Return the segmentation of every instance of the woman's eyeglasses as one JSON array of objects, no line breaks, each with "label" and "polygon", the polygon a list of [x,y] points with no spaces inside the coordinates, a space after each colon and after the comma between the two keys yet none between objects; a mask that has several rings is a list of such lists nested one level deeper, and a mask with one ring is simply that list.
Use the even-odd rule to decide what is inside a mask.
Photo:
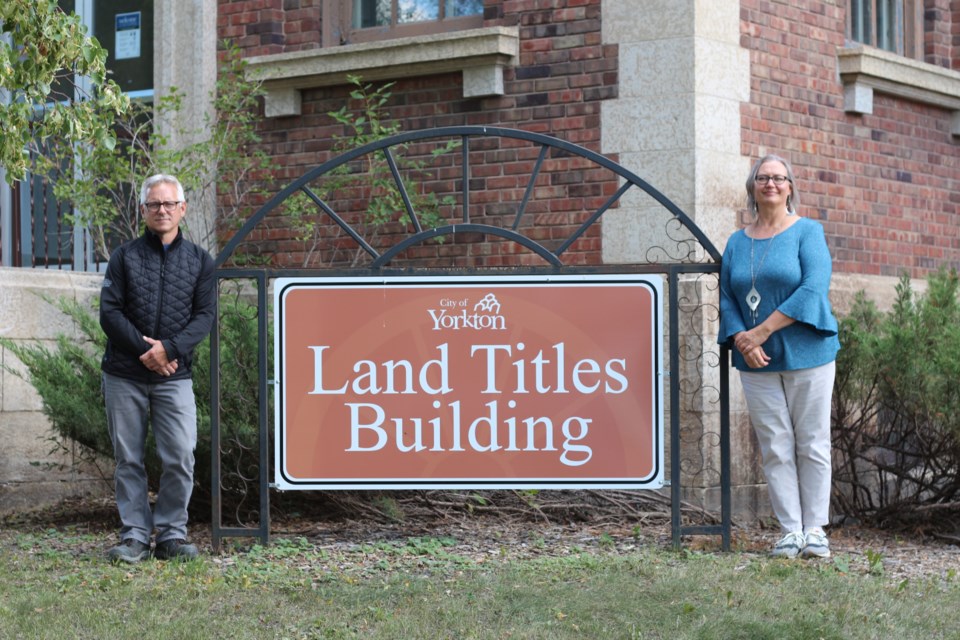
[{"label": "woman's eyeglasses", "polygon": [[782,186],[787,180],[788,182],[788,177],[783,175],[757,175],[755,178],[756,183],[763,185],[767,184],[771,181],[777,186]]}]

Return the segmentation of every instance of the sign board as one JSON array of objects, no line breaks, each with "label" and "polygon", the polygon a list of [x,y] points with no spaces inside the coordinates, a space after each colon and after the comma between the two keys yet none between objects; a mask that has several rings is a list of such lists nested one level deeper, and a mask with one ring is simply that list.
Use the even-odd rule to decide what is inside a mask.
[{"label": "sign board", "polygon": [[604,275],[278,279],[274,286],[274,327],[276,387],[275,480],[279,489],[542,488],[659,488],[663,485],[662,281],[658,276]]},{"label": "sign board", "polygon": [[141,54],[141,12],[120,13],[115,15],[115,41],[114,56],[115,60],[139,58]]}]

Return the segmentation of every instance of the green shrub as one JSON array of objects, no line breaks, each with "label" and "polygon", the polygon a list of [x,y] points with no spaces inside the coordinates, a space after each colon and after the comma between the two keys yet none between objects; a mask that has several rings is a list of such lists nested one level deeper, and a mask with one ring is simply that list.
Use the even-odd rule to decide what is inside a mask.
[{"label": "green shrub", "polygon": [[955,510],[960,494],[960,306],[957,272],[941,271],[930,276],[926,293],[918,296],[912,290],[905,275],[898,284],[896,301],[890,312],[882,314],[861,293],[850,312],[840,323],[841,352],[838,357],[834,401],[834,511],[882,525],[932,525],[949,510]]},{"label": "green shrub", "polygon": [[[241,292],[243,283],[229,281],[221,283],[219,303],[219,390],[221,499],[224,512],[233,512],[236,525],[259,520],[259,390],[258,313],[256,304]],[[194,387],[198,405],[198,430],[197,467],[193,505],[209,509],[212,500],[211,483],[211,413],[212,397],[209,337],[198,348],[195,354]],[[268,353],[273,349],[268,328],[267,343]],[[272,368],[268,359],[267,366],[268,375],[272,375]],[[268,420],[272,420],[272,413],[268,412]]]},{"label": "green shrub", "polygon": [[[52,349],[41,344],[27,345],[0,338],[0,344],[19,358],[27,369],[28,379],[40,396],[44,413],[50,421],[55,436],[52,440],[58,449],[73,451],[76,464],[95,463],[104,452],[112,458],[112,446],[107,431],[101,390],[100,358],[105,342],[105,338],[94,316],[78,302],[62,298],[56,305],[74,320],[84,340],[79,342],[70,336],[59,335]],[[5,367],[12,373],[20,375],[18,371]],[[79,447],[70,447],[69,443],[75,443]]]},{"label": "green shrub", "polygon": [[[39,343],[23,344],[0,337],[0,343],[24,363],[27,373],[25,377],[37,391],[57,442],[66,450],[76,451],[75,464],[113,458],[112,445],[107,431],[101,384],[100,360],[106,339],[99,325],[96,300],[89,306],[64,299],[53,303],[77,324],[79,338],[59,335],[53,349]],[[222,486],[223,507],[239,513],[258,508],[258,365],[256,307],[239,295],[221,295],[219,316],[221,371],[221,454],[225,471]],[[208,337],[196,350],[193,376],[198,408],[198,442],[196,451],[195,488],[191,508],[192,517],[209,518],[211,504],[210,353]],[[156,490],[160,469],[153,440],[150,436],[146,463],[151,490]]]}]

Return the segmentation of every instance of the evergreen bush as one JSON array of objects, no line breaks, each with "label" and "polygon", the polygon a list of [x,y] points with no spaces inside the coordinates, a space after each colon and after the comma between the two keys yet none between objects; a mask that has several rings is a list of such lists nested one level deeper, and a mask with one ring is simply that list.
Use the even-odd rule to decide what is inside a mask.
[{"label": "evergreen bush", "polygon": [[862,295],[858,295],[851,311],[840,323],[842,349],[838,357],[834,401],[834,509],[840,514],[884,526],[948,526],[951,517],[960,517],[960,348],[960,304],[957,272],[943,270],[930,276],[926,294],[916,295],[905,275],[898,284],[896,302],[889,313],[881,313]]},{"label": "evergreen bush", "polygon": [[[0,345],[9,350],[25,365],[27,373],[24,377],[37,391],[53,432],[53,440],[63,451],[74,451],[73,465],[113,459],[112,445],[108,434],[101,385],[100,359],[107,341],[98,323],[97,301],[88,306],[72,300],[62,299],[53,303],[76,323],[78,337],[59,335],[53,349],[40,343],[24,344],[0,337]],[[220,380],[221,452],[224,467],[229,471],[221,484],[223,507],[241,513],[258,508],[258,359],[257,308],[240,295],[221,295],[219,317],[221,372]],[[198,409],[198,438],[194,476],[195,488],[191,508],[192,517],[209,518],[211,503],[211,419],[210,350],[208,337],[198,347],[195,353],[193,377]],[[160,469],[151,430],[146,463],[151,490],[156,491]],[[19,371],[6,367],[12,374],[21,375]]]},{"label": "evergreen bush", "polygon": [[84,337],[79,341],[72,336],[58,335],[54,348],[49,348],[40,343],[26,345],[0,337],[0,344],[15,355],[26,367],[28,375],[23,377],[19,371],[5,366],[9,372],[27,379],[37,391],[42,403],[43,412],[50,421],[54,435],[50,440],[53,444],[53,451],[68,452],[72,455],[74,467],[93,463],[98,467],[104,453],[109,454],[112,460],[112,447],[106,427],[100,373],[100,358],[106,341],[96,319],[81,303],[66,298],[54,303],[75,321],[79,332]]}]

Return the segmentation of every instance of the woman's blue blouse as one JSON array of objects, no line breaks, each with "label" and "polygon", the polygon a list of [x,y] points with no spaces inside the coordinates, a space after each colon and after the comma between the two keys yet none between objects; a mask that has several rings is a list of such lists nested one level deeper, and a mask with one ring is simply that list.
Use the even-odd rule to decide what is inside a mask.
[{"label": "woman's blue blouse", "polygon": [[[773,238],[752,240],[743,230],[736,231],[728,241],[722,258],[720,308],[720,324],[718,343],[731,347],[734,366],[739,370],[759,372],[795,370],[819,366],[835,360],[839,348],[838,325],[831,308],[828,295],[833,266],[821,224],[806,218],[802,218]],[[743,357],[733,346],[733,335],[762,323],[776,309],[796,322],[772,334],[763,345],[764,352],[771,358],[770,365],[755,370],[747,366]],[[754,323],[745,298],[754,284],[761,297]]]}]

